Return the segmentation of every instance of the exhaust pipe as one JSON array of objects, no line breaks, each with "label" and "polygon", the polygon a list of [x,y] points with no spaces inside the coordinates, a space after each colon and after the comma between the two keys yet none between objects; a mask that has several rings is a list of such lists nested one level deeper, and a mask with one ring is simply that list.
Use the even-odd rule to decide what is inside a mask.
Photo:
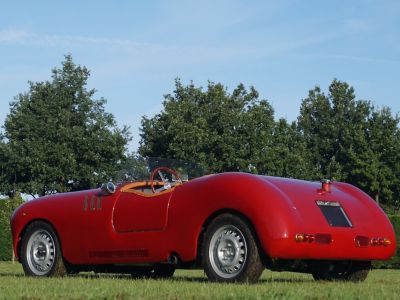
[{"label": "exhaust pipe", "polygon": [[168,258],[168,263],[175,265],[177,265],[179,263],[179,259],[174,253],[172,256],[171,254]]}]

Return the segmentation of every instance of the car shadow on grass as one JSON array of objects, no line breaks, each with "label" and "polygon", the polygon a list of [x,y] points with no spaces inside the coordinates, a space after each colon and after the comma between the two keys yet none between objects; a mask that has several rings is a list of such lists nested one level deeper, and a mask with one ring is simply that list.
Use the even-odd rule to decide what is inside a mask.
[{"label": "car shadow on grass", "polygon": [[258,281],[261,283],[302,283],[311,282],[315,281],[313,279],[299,278],[271,278],[269,279],[262,279]]},{"label": "car shadow on grass", "polygon": [[111,279],[136,280],[161,280],[168,281],[168,280],[176,282],[208,282],[208,278],[204,277],[205,278],[199,277],[174,276],[170,278],[158,278],[140,277],[132,276],[128,274],[116,274],[98,273],[100,274],[92,273],[80,273],[78,274],[72,274],[68,275],[68,277],[75,278],[98,279],[102,279],[106,278]]},{"label": "car shadow on grass", "polygon": [[[182,282],[201,283],[210,282],[206,276],[202,277],[194,276],[196,277],[184,276],[176,275],[170,278],[157,278],[159,279],[144,277],[133,277],[128,274],[118,274],[96,273],[80,273],[76,274],[68,275],[68,277],[75,277],[91,279],[99,279],[103,278],[129,280],[160,280],[178,282]],[[276,278],[262,278],[255,284],[285,283],[305,283],[314,282],[314,280],[310,278]],[[240,284],[239,282],[234,284]]]},{"label": "car shadow on grass", "polygon": [[[304,283],[311,282],[315,281],[311,279],[297,278],[274,278],[270,279],[261,279],[254,284],[261,284],[280,283]],[[213,283],[206,278],[206,277],[202,278],[196,277],[188,277],[174,276],[173,278],[167,279],[163,279],[165,280],[169,280],[179,282],[197,282],[202,283],[206,282]],[[240,284],[242,283],[233,283],[236,284]],[[244,283],[242,284],[247,284],[248,283]]]},{"label": "car shadow on grass", "polygon": [[[298,278],[300,279],[292,278],[294,279],[279,278],[276,278],[272,279],[261,279],[254,284],[260,284],[281,283],[301,283],[312,282],[313,280]],[[170,279],[165,279],[168,280],[180,282],[197,282],[202,283],[206,282],[213,283],[206,278],[199,278],[179,277],[174,277]],[[242,283],[233,283],[236,284],[240,284]],[[247,284],[248,283],[244,283],[242,284]]]},{"label": "car shadow on grass", "polygon": [[[85,273],[69,274],[63,278],[74,278],[97,279],[101,279],[108,278],[106,279],[127,280],[160,280],[176,282],[204,283],[207,282],[212,283],[206,276],[202,277],[198,277],[182,276],[176,275],[170,278],[166,278],[158,279],[142,277],[133,277],[128,274],[113,274],[101,273],[83,272]],[[261,278],[256,284],[281,283],[302,283],[311,282],[315,280],[304,278]],[[16,277],[20,278],[22,277],[26,277],[24,274],[20,273],[4,272],[0,272],[0,277]],[[239,282],[234,284],[240,284]]]},{"label": "car shadow on grass", "polygon": [[178,276],[174,276],[174,277],[167,279],[169,280],[179,282],[197,282],[201,283],[208,282],[210,281],[205,277],[194,277]]},{"label": "car shadow on grass", "polygon": [[4,272],[0,272],[0,277],[24,277],[25,275],[20,273]]}]

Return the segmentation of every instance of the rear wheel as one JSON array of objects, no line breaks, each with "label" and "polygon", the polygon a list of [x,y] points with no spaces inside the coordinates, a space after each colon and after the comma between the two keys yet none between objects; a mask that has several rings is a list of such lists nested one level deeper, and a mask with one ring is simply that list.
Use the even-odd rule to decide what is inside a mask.
[{"label": "rear wheel", "polygon": [[57,236],[53,228],[47,223],[40,221],[36,221],[28,225],[22,238],[21,251],[21,261],[25,274],[29,276],[63,276],[66,272],[62,256],[60,244]]},{"label": "rear wheel", "polygon": [[214,219],[208,227],[205,233],[202,249],[203,267],[208,278],[213,281],[224,282],[256,282],[261,275],[264,269],[260,256],[258,247],[254,236],[249,224],[239,217],[231,214],[223,214]]},{"label": "rear wheel", "polygon": [[320,269],[313,271],[312,275],[315,280],[340,281],[345,281],[360,282],[365,280],[371,268],[371,261],[346,261],[344,262],[337,262],[325,263],[320,266]]}]

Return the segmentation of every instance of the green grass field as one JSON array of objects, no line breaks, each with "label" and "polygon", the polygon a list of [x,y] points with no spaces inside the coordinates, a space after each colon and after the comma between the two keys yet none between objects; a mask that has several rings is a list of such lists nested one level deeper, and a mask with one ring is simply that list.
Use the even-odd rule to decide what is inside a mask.
[{"label": "green grass field", "polygon": [[87,273],[60,278],[33,278],[24,276],[20,263],[0,262],[0,299],[7,299],[382,299],[400,299],[400,270],[372,270],[364,283],[322,282],[315,282],[310,275],[282,272],[284,273],[265,271],[259,283],[255,284],[218,284],[208,282],[202,270],[178,270],[172,279],[164,280],[137,279],[133,280],[128,276],[99,275],[92,273]]}]

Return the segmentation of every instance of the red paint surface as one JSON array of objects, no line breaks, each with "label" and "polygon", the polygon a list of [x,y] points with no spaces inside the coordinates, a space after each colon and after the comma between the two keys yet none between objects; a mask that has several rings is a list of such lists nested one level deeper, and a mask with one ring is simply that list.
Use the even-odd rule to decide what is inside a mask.
[{"label": "red paint surface", "polygon": [[[321,191],[321,183],[237,173],[225,173],[206,176],[185,183],[168,193],[164,193],[158,196],[147,197],[118,190],[112,195],[103,195],[99,189],[87,191],[54,195],[27,202],[16,211],[11,221],[15,253],[25,226],[36,219],[44,220],[52,224],[59,236],[61,242],[63,255],[70,263],[79,264],[130,263],[165,262],[171,253],[176,253],[184,261],[193,261],[197,255],[197,244],[203,227],[209,218],[223,211],[233,211],[247,218],[254,228],[263,249],[267,255],[273,258],[292,259],[336,259],[381,260],[388,259],[395,253],[396,247],[395,234],[390,222],[384,213],[369,196],[353,186],[343,183],[332,183],[330,192]],[[317,200],[339,202],[352,222],[353,228],[330,227],[315,202]],[[331,234],[332,243],[301,243],[294,241],[297,233],[314,234]],[[355,240],[357,236],[389,238],[393,243],[388,246],[377,246],[357,247]],[[101,197],[101,208],[90,209],[84,210],[85,195],[90,200],[92,196]]]}]

